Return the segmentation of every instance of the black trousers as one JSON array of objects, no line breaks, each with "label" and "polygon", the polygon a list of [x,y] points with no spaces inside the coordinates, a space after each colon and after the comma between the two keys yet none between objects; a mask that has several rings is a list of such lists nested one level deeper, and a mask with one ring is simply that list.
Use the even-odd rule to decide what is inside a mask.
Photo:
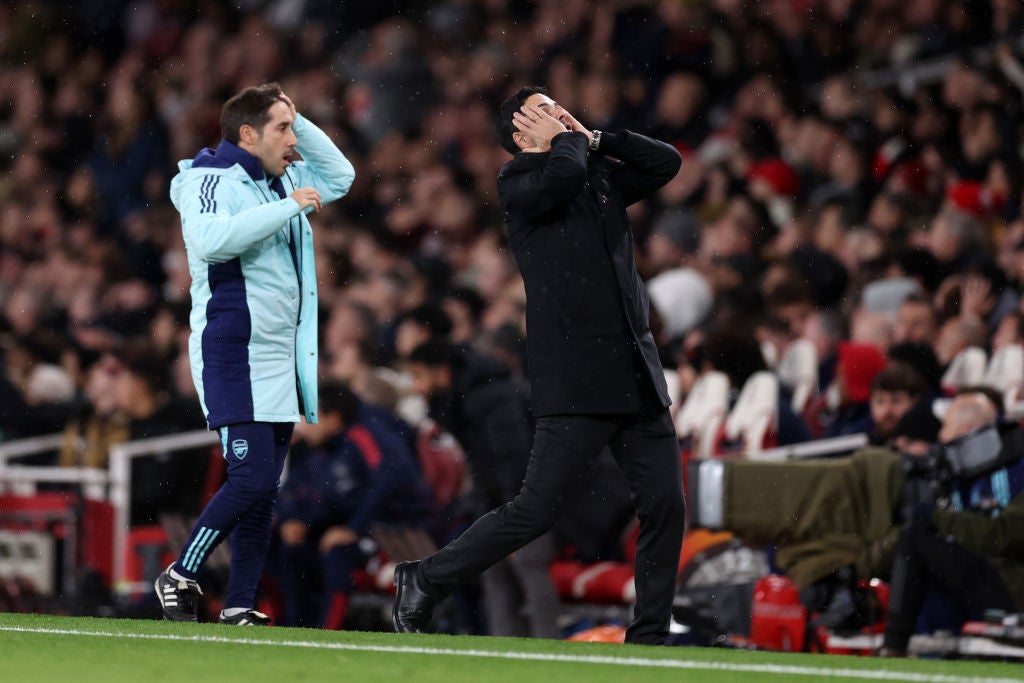
[{"label": "black trousers", "polygon": [[972,619],[982,618],[986,609],[1012,609],[1013,600],[994,566],[982,557],[976,555],[957,543],[947,540],[927,524],[913,523],[901,530],[895,550],[890,587],[889,610],[884,640],[885,646],[905,651],[928,592],[932,586],[940,587],[945,594],[955,599],[962,612]]},{"label": "black trousers", "polygon": [[662,644],[668,628],[685,521],[679,447],[668,409],[660,409],[655,413],[628,415],[563,415],[538,419],[530,459],[520,493],[510,502],[481,517],[463,535],[420,563],[419,578],[439,596],[451,592],[458,583],[472,578],[550,529],[581,486],[585,476],[602,449],[607,445],[628,482],[640,522],[635,568],[636,602],[633,619],[626,632],[627,643]]}]

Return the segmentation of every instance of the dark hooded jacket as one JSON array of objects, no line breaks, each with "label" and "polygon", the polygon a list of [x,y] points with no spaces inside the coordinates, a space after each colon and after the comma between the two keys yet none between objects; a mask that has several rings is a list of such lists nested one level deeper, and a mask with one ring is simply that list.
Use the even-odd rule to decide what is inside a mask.
[{"label": "dark hooded jacket", "polygon": [[532,425],[529,407],[529,390],[524,382],[513,377],[508,368],[497,359],[465,348],[459,349],[452,370],[452,388],[443,395],[433,398],[430,403],[431,416],[453,434],[465,451],[480,504],[489,509],[510,500],[518,493],[524,477],[532,443]]}]

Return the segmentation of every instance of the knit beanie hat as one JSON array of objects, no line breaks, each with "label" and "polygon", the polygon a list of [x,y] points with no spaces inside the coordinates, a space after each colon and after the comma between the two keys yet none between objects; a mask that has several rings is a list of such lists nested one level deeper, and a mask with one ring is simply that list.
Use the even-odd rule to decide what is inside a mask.
[{"label": "knit beanie hat", "polygon": [[872,344],[845,341],[839,344],[838,353],[837,374],[841,373],[845,381],[847,396],[852,403],[863,403],[869,400],[872,383],[876,375],[885,368],[887,361],[885,354],[876,346]]}]

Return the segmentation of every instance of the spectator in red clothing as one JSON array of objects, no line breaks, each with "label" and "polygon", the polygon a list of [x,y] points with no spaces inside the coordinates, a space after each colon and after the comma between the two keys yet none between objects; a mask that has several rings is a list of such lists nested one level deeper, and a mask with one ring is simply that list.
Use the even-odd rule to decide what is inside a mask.
[{"label": "spectator in red clothing", "polygon": [[878,347],[866,343],[844,342],[838,346],[838,358],[834,383],[838,397],[838,407],[834,416],[825,431],[824,436],[829,437],[860,433],[869,433],[874,429],[869,402],[872,384],[878,374],[885,368],[887,361],[885,355]]}]

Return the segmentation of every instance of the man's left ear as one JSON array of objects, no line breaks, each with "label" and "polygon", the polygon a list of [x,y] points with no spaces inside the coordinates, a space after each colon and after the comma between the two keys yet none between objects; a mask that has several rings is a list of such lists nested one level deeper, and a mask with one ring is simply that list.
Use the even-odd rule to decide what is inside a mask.
[{"label": "man's left ear", "polygon": [[258,138],[258,134],[255,128],[247,124],[244,124],[240,127],[239,132],[240,140],[248,144],[253,144]]}]

